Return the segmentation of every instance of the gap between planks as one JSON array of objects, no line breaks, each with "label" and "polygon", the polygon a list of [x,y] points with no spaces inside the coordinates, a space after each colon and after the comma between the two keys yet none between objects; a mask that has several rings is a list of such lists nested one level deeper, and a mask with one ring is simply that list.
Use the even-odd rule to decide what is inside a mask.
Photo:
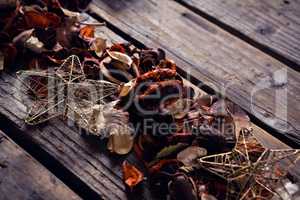
[{"label": "gap between planks", "polygon": [[[210,12],[209,8],[203,8],[202,4],[210,4],[210,2],[204,1],[201,0],[201,5],[199,0],[194,1],[186,0],[173,0],[182,5],[214,24],[238,38],[239,38],[263,52],[271,56],[289,67],[295,71],[300,72],[300,58],[298,59],[293,56],[288,56],[288,54],[282,50],[277,50],[275,46],[269,43],[275,42],[282,43],[279,41],[266,41],[263,39],[264,35],[260,36],[251,36],[251,33],[239,26],[235,25],[234,20],[232,16],[236,16],[233,14],[229,14],[228,20],[223,20],[218,18],[219,14],[218,11],[214,12]],[[246,22],[246,19],[242,19],[240,23],[250,24],[253,25],[253,24]],[[252,33],[253,33],[259,29],[259,26],[257,26],[256,29],[251,29]],[[222,4],[221,1],[217,0],[217,4],[220,6]],[[251,1],[255,3],[261,3],[258,1]],[[265,31],[261,27],[260,31]],[[228,3],[232,0],[227,0]],[[236,9],[240,9],[237,6]],[[249,12],[252,10],[250,8]],[[218,10],[217,7],[215,10]],[[300,50],[298,53],[300,54]],[[292,47],[289,48],[292,49]]]}]

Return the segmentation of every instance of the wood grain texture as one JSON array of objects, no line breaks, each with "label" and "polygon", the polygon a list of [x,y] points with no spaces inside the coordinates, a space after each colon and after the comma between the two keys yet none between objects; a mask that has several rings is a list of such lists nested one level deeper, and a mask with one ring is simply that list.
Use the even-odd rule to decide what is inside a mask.
[{"label": "wood grain texture", "polygon": [[[230,34],[186,8],[175,2],[170,0],[133,0],[129,1],[121,0],[113,0],[109,1],[99,0],[94,0],[90,8],[91,11],[97,14],[130,36],[150,47],[159,47],[165,49],[171,59],[175,60],[181,70],[187,72],[219,92],[226,95],[229,99],[236,103],[265,123],[284,135],[288,136],[292,135],[300,139],[300,121],[299,123],[300,108],[299,104],[300,100],[300,78],[299,73],[291,69],[269,56]],[[277,80],[285,77],[287,77],[287,81],[279,85]]]},{"label": "wood grain texture", "polygon": [[180,0],[187,4],[205,13],[230,26],[256,41],[300,65],[300,1],[296,0],[242,0],[244,1],[236,0],[215,0],[211,1],[205,0]]},{"label": "wood grain texture", "polygon": [[40,200],[44,199],[51,200],[61,200],[66,199],[73,200],[77,200],[82,199],[79,197],[45,168],[41,165],[22,149],[7,137],[4,133],[0,131],[0,200],[7,200],[11,199],[18,200],[22,200],[26,199],[31,200]]}]

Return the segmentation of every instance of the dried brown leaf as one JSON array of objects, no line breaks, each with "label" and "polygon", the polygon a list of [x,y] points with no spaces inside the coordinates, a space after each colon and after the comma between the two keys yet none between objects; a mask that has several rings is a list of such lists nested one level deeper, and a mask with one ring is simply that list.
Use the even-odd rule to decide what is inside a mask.
[{"label": "dried brown leaf", "polygon": [[177,160],[181,162],[186,166],[188,167],[193,166],[195,166],[197,163],[196,159],[207,155],[207,150],[203,148],[196,146],[191,146],[178,153],[177,156]]},{"label": "dried brown leaf", "polygon": [[[115,154],[123,155],[128,154],[131,150],[133,146],[134,142],[133,138],[130,133],[132,133],[128,130],[124,130],[124,132],[122,133],[118,131],[117,133],[111,135],[108,142],[107,147],[112,153],[117,153]],[[125,127],[120,127],[117,129],[123,130],[124,128]],[[126,127],[125,129],[127,129]]]},{"label": "dried brown leaf", "polygon": [[133,62],[131,58],[127,55],[124,53],[119,52],[115,51],[107,51],[107,52],[112,59],[125,64],[124,67],[124,68],[128,70],[131,66]]},{"label": "dried brown leaf", "polygon": [[107,47],[107,40],[102,38],[96,38],[93,42],[91,46],[91,50],[95,51],[96,55],[99,57],[100,57],[104,54],[103,53]]},{"label": "dried brown leaf", "polygon": [[140,183],[143,180],[144,176],[135,166],[130,164],[126,161],[124,161],[122,165],[123,175],[124,180],[127,186],[132,189],[134,187]]},{"label": "dried brown leaf", "polygon": [[82,37],[84,39],[94,38],[95,32],[95,27],[90,25],[88,25],[84,26],[84,27],[80,29],[80,34],[79,32],[80,37]]},{"label": "dried brown leaf", "polygon": [[27,25],[27,28],[34,28],[39,27],[43,28],[54,27],[58,27],[61,21],[60,17],[53,13],[43,11],[43,12],[38,11],[34,10],[29,10],[31,11],[27,11],[24,13],[24,17]]}]

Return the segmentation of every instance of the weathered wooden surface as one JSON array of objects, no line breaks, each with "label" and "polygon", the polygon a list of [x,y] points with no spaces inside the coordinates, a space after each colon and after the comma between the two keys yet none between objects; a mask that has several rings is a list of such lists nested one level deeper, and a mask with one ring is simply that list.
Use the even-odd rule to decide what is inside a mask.
[{"label": "weathered wooden surface", "polygon": [[7,200],[11,199],[16,200],[22,200],[26,199],[35,200],[39,199],[40,200],[44,199],[51,200],[61,200],[65,199],[74,200],[81,199],[58,179],[45,168],[41,165],[28,154],[12,141],[2,132],[0,130],[0,200]]},{"label": "weathered wooden surface", "polygon": [[[0,76],[0,110],[1,116],[7,119],[34,143],[38,145],[89,187],[104,199],[128,199],[125,191],[125,187],[122,180],[121,164],[124,159],[134,160],[134,155],[130,154],[127,158],[110,155],[106,150],[105,143],[93,138],[87,138],[82,136],[75,127],[67,126],[65,122],[60,119],[55,119],[43,125],[35,127],[29,127],[25,125],[23,119],[26,114],[26,108],[23,94],[19,92],[20,83],[16,78],[8,74],[4,73]],[[178,41],[173,44],[169,43],[154,42],[148,39],[143,33],[144,29],[141,29],[141,33],[132,36],[142,41],[147,45],[157,47],[166,48],[181,66],[194,66],[187,62],[177,58],[177,49],[173,46],[179,43]],[[258,127],[254,126],[258,134],[267,145],[274,145],[278,148],[286,148],[287,146],[280,142]],[[106,28],[102,26],[103,34],[114,41],[124,41]],[[199,78],[206,77],[204,80],[213,80],[209,76],[205,76],[196,70],[191,72],[198,72],[194,75]],[[148,195],[142,195],[144,199],[148,199]],[[219,33],[226,34],[214,27]],[[133,28],[130,26],[135,33],[138,28]],[[182,28],[182,22],[177,25]],[[171,47],[175,49],[172,53]],[[142,199],[140,196],[136,199]],[[160,38],[160,34],[156,37]],[[129,12],[131,14],[134,10]],[[245,95],[245,92],[241,94]]]},{"label": "weathered wooden surface", "polygon": [[300,1],[296,0],[220,0],[215,0],[211,1],[203,0],[181,0],[190,6],[199,10],[234,28],[254,40],[258,42],[300,65]]},{"label": "weathered wooden surface", "polygon": [[61,119],[55,119],[44,125],[37,127],[27,127],[24,123],[24,118],[26,115],[26,107],[22,102],[18,89],[15,84],[17,84],[18,80],[8,75],[1,75],[0,92],[0,106],[1,104],[0,112],[11,120],[16,127],[26,134],[33,142],[41,147],[80,179],[84,181],[88,186],[94,190],[104,199],[126,199],[125,190],[121,177],[120,161],[116,158],[110,159],[108,153],[104,150],[106,145],[95,140],[91,141],[81,136],[80,132],[67,126]]},{"label": "weathered wooden surface", "polygon": [[[130,36],[140,41],[150,47],[160,47],[167,50],[171,58],[177,62],[180,68],[218,91],[224,94],[233,101],[265,123],[282,133],[300,136],[300,108],[299,104],[300,98],[300,78],[299,73],[293,70],[267,55],[239,39],[235,37],[186,8],[176,2],[168,0],[144,0],[134,1],[114,0],[110,1],[98,0],[94,0],[90,10],[103,18]],[[282,80],[286,74],[287,81]]]}]

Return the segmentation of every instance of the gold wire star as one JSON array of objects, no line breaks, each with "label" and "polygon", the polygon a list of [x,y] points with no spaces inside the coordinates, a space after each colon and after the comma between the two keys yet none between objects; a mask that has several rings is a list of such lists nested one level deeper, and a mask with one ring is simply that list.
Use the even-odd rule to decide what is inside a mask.
[{"label": "gold wire star", "polygon": [[80,121],[88,124],[89,120],[84,111],[91,108],[97,104],[104,104],[106,98],[117,93],[119,85],[103,80],[94,80],[86,79],[84,71],[79,58],[73,54],[65,60],[62,65],[53,71],[49,70],[36,71],[32,70],[23,70],[17,72],[17,76],[25,86],[27,91],[29,91],[35,99],[33,104],[30,108],[28,115],[25,119],[26,124],[34,125],[42,123],[59,116],[75,119],[75,117],[80,116]]},{"label": "gold wire star", "polygon": [[300,149],[283,149],[277,150],[265,148],[256,138],[250,129],[242,128],[235,147],[231,152],[208,156],[199,159],[200,165],[204,168],[227,181],[228,185],[226,198],[229,200],[235,199],[244,200],[253,200],[270,199],[274,196],[278,196],[281,200],[280,194],[277,191],[283,179],[287,174],[289,169],[297,162],[300,157]]}]

